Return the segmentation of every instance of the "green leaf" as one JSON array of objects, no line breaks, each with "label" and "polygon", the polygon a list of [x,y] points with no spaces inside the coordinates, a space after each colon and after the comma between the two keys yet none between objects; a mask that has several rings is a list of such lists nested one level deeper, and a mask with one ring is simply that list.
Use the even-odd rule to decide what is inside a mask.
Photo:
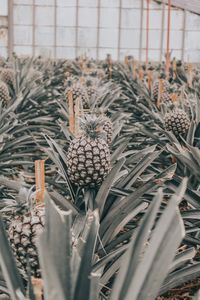
[{"label": "green leaf", "polygon": [[90,219],[89,230],[84,248],[83,250],[82,257],[80,264],[79,272],[77,277],[76,286],[74,290],[74,294],[73,299],[76,300],[88,300],[90,296],[91,287],[93,290],[94,286],[95,285],[91,285],[91,281],[90,277],[92,270],[92,265],[94,250],[98,232],[99,224],[99,219],[98,215],[97,210],[90,214]]},{"label": "green leaf", "polygon": [[160,290],[160,295],[164,294],[165,293],[169,290],[176,287],[180,286],[189,281],[191,281],[199,277],[200,275],[200,263],[196,263],[190,266],[187,266],[168,275],[168,276],[164,282]]},{"label": "green leaf", "polygon": [[56,299],[65,300],[71,299],[71,273],[70,271],[71,267],[70,263],[71,259],[71,213],[70,211],[66,212],[59,210],[57,207],[49,197],[47,193],[45,193],[46,215],[46,219],[45,228],[43,232],[39,238],[38,246],[39,254],[39,258],[41,266],[44,283],[44,293],[46,298],[50,300]]},{"label": "green leaf", "polygon": [[[177,209],[177,201],[174,201],[175,195],[169,202],[158,222],[145,249],[144,248],[144,243],[139,244],[141,248],[138,247],[138,259],[136,253],[135,264],[133,262],[135,253],[134,249],[135,243],[134,239],[130,247],[124,255],[124,259],[119,274],[120,278],[118,279],[112,294],[111,300],[117,299],[132,300],[136,299],[141,300],[145,299],[154,300],[158,294],[161,285],[168,273],[169,268],[178,247],[184,235],[184,229],[182,221]],[[185,187],[184,186],[184,182],[181,187],[182,194]],[[120,292],[119,284],[123,287]],[[145,228],[144,233],[148,237]],[[154,211],[154,218],[155,216],[156,208]],[[139,245],[137,241],[136,245]],[[161,264],[163,268],[160,268]],[[158,210],[159,204],[157,208]]]},{"label": "green leaf", "polygon": [[105,179],[102,184],[99,190],[95,199],[96,204],[99,209],[99,212],[100,216],[102,215],[103,211],[107,196],[108,196],[109,192],[117,174],[119,172],[125,161],[125,158],[121,158],[115,165]]}]

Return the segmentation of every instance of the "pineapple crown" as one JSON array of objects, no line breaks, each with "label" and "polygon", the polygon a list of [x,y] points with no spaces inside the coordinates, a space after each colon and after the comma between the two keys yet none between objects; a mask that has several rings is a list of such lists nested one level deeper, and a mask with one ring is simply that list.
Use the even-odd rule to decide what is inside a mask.
[{"label": "pineapple crown", "polygon": [[25,187],[21,187],[18,194],[13,201],[9,201],[9,203],[5,202],[4,205],[5,206],[1,209],[0,210],[0,214],[8,213],[23,214],[33,208],[35,204],[35,200],[33,200],[33,196],[32,192],[28,191]]},{"label": "pineapple crown", "polygon": [[66,83],[66,87],[71,87],[77,82],[77,78],[75,76],[71,75],[71,76],[67,78]]},{"label": "pineapple crown", "polygon": [[166,76],[164,72],[161,72],[159,78],[162,79],[166,79]]},{"label": "pineapple crown", "polygon": [[106,134],[103,130],[102,128],[105,122],[102,117],[102,116],[97,117],[97,116],[93,114],[91,115],[87,114],[82,118],[80,118],[80,127],[84,134],[92,139],[100,138],[105,139],[106,139]]}]

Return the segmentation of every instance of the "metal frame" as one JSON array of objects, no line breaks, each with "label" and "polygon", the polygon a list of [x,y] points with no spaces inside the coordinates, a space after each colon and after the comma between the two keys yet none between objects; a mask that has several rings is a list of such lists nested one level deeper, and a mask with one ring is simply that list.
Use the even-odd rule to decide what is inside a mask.
[{"label": "metal frame", "polygon": [[57,0],[54,0],[54,58],[58,57],[57,56]]},{"label": "metal frame", "polygon": [[13,0],[8,0],[8,56],[11,57],[12,57],[13,53],[14,35],[13,37]]},{"label": "metal frame", "polygon": [[186,34],[185,36],[186,30],[186,20],[187,12],[188,11],[184,10],[183,21],[183,26],[182,41],[182,50],[181,57],[182,61],[184,61],[185,55],[185,40]]},{"label": "metal frame", "polygon": [[98,0],[97,9],[97,35],[96,50],[96,58],[99,59],[99,48],[100,32],[100,18],[101,12],[100,14],[101,8],[101,0]]},{"label": "metal frame", "polygon": [[142,58],[142,48],[143,44],[142,46],[143,36],[143,25],[144,9],[144,0],[141,0],[141,6],[140,11],[141,9],[140,13],[141,11],[140,18],[140,34],[139,47],[138,52],[139,50],[139,61],[141,64]]},{"label": "metal frame", "polygon": [[35,53],[35,28],[36,24],[35,19],[35,5],[36,7],[35,2],[35,0],[33,0],[33,6],[32,21],[32,53],[34,57]]},{"label": "metal frame", "polygon": [[[6,26],[8,29],[8,40],[7,44],[8,54],[11,57],[13,53],[15,43],[14,34],[14,27],[15,25],[13,21],[14,13],[14,6],[15,8],[14,0],[8,0],[8,26]],[[143,56],[145,48],[143,44],[144,32],[144,13],[145,9],[144,4],[146,0],[140,0],[140,10],[138,10],[138,14],[140,14],[140,24],[139,31],[140,35],[138,48],[134,47],[134,49],[138,49],[138,56],[140,63],[143,59]],[[162,18],[160,26],[160,46],[158,49],[160,55],[159,59],[161,63],[163,59],[164,50],[165,30],[166,8],[166,4],[167,0],[161,0],[162,4],[161,10],[159,9],[160,13],[162,14]],[[103,47],[100,47],[100,32],[102,24],[100,24],[102,2],[101,0],[97,0],[97,4],[96,9],[97,9],[96,34],[96,44],[93,48],[93,51],[96,51],[96,58],[99,60],[100,52]],[[118,5],[118,24],[116,24],[118,31],[118,38],[117,45],[113,47],[117,53],[117,58],[120,59],[120,52],[124,45],[121,45],[122,23],[123,1],[119,0]],[[80,47],[79,44],[79,10],[80,0],[74,0],[76,4],[75,11],[76,9],[75,24],[75,45],[71,46],[75,51],[75,55],[78,56]],[[32,40],[31,44],[32,48],[32,54],[35,55],[36,51],[36,28],[37,26],[35,16],[36,18],[36,1],[32,0]],[[186,39],[186,26],[187,10],[184,10],[183,13],[182,38],[181,45],[178,50],[181,52],[181,58],[182,60],[186,59],[185,55]],[[57,17],[58,1],[54,0],[54,41],[53,46],[51,52],[52,56],[57,57]],[[173,4],[175,1],[171,0]],[[114,49],[111,46],[110,49]]]},{"label": "metal frame", "polygon": [[146,52],[146,56],[145,61],[146,61],[146,65],[148,64],[149,54],[149,35],[150,27],[149,29],[150,21],[150,0],[147,0],[146,18],[146,50],[145,48]]},{"label": "metal frame", "polygon": [[79,13],[79,0],[76,0],[76,23],[75,27],[76,25],[75,30],[76,28],[75,33],[75,55],[77,58],[78,54],[78,31],[79,23],[78,21],[79,17],[78,19]]},{"label": "metal frame", "polygon": [[118,38],[117,53],[117,58],[119,61],[120,57],[121,41],[121,27],[122,11],[122,0],[119,0],[119,15],[118,30]]},{"label": "metal frame", "polygon": [[162,3],[162,18],[161,31],[161,35],[160,50],[160,63],[162,62],[162,58],[164,45],[164,37],[165,27],[164,29],[165,21],[165,10],[166,4],[164,3]]}]

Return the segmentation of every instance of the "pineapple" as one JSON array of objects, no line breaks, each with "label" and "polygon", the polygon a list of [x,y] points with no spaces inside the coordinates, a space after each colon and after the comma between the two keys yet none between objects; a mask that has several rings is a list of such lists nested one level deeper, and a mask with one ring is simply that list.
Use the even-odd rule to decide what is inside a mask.
[{"label": "pineapple", "polygon": [[12,87],[14,87],[15,77],[15,73],[13,69],[9,68],[3,68],[0,73],[0,80],[1,80],[7,84],[8,85]]},{"label": "pineapple", "polygon": [[12,221],[10,223],[8,229],[8,235],[10,242],[12,250],[16,259],[16,262],[19,269],[20,273],[24,279],[26,279],[26,275],[30,268],[31,275],[35,277],[41,277],[36,244],[37,238],[39,234],[43,231],[45,219],[45,210],[44,205],[39,206],[39,204],[32,209],[28,209],[27,206],[21,205],[20,207],[13,215]]},{"label": "pineapple", "polygon": [[88,109],[89,108],[88,103],[88,98],[87,91],[83,85],[79,82],[73,82],[72,80],[68,80],[67,83],[67,88],[65,92],[67,97],[68,98],[69,98],[69,94],[72,93],[72,97],[74,105],[75,105],[76,99],[79,98],[81,99],[83,106],[84,109]]},{"label": "pineapple", "polygon": [[[160,102],[163,102],[167,100],[168,101],[170,101],[170,94],[169,96],[170,85],[168,81],[164,79],[161,79],[162,91],[161,97],[160,98]],[[158,100],[159,96],[160,80],[156,80],[153,85],[153,98],[156,102]]]},{"label": "pineapple", "polygon": [[102,127],[103,131],[107,132],[106,133],[108,146],[109,145],[110,145],[112,141],[113,125],[109,117],[108,117],[104,115],[103,117],[102,115],[102,121],[103,119],[104,123]]},{"label": "pineapple", "polygon": [[9,93],[9,91],[7,85],[2,81],[0,81],[0,102],[4,103],[8,102],[10,98]]},{"label": "pineapple", "polygon": [[176,109],[166,114],[164,118],[166,130],[171,131],[177,136],[186,134],[190,126],[190,121],[188,116],[184,110],[180,109]]},{"label": "pineapple", "polygon": [[84,119],[82,119],[80,125],[82,132],[80,136],[73,139],[69,147],[67,157],[67,165],[68,169],[67,171],[70,179],[75,185],[84,186],[88,186],[92,187],[97,186],[102,183],[102,182],[108,173],[110,169],[110,154],[109,147],[105,139],[105,132],[101,129],[104,122],[101,117],[97,117],[94,115],[86,115]]},{"label": "pineapple", "polygon": [[94,78],[90,77],[88,77],[88,79],[87,77],[85,81],[88,97],[90,98],[97,95],[97,82]]},{"label": "pineapple", "polygon": [[3,67],[6,63],[6,61],[4,57],[0,56],[0,67]]}]

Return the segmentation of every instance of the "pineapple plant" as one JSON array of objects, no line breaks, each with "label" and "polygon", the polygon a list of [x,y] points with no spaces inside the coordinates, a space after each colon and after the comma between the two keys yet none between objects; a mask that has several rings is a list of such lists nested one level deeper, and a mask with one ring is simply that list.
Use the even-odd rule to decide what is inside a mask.
[{"label": "pineapple plant", "polygon": [[8,235],[12,250],[16,259],[16,263],[22,276],[26,279],[26,275],[28,272],[30,266],[30,271],[32,276],[37,277],[41,277],[36,244],[38,235],[43,231],[45,219],[45,210],[44,205],[38,205],[33,208],[28,207],[21,204],[21,207],[16,210],[11,221],[9,225],[8,231]]},{"label": "pineapple plant", "polygon": [[8,88],[6,84],[7,83],[5,83],[2,81],[0,81],[0,102],[5,103],[7,103],[9,101],[10,97]]},{"label": "pineapple plant", "polygon": [[166,129],[173,132],[176,137],[177,135],[177,137],[181,135],[183,136],[187,133],[190,126],[190,120],[188,116],[184,110],[180,109],[174,109],[174,110],[170,112],[165,114],[164,120]]},{"label": "pineapple plant", "polygon": [[[168,81],[165,79],[161,77],[161,79],[155,80],[153,84],[152,92],[154,101],[158,102],[159,94],[161,93],[160,98],[160,102],[164,102],[171,101],[169,93],[170,89],[170,85]],[[160,90],[161,88],[161,91]]]},{"label": "pineapple plant", "polygon": [[68,151],[67,158],[67,165],[68,169],[67,171],[70,179],[75,185],[86,186],[90,186],[92,187],[97,186],[102,183],[102,182],[108,173],[110,169],[110,154],[109,147],[105,139],[106,134],[103,130],[104,121],[99,117],[94,116],[96,115],[87,115],[80,121],[81,135],[78,137],[74,138],[70,144]]},{"label": "pineapple plant", "polygon": [[15,71],[13,69],[9,68],[3,68],[0,73],[0,80],[1,80],[7,84],[9,86],[14,87],[15,83]]},{"label": "pineapple plant", "polygon": [[65,93],[68,99],[69,99],[69,96],[71,93],[73,101],[75,107],[76,99],[79,98],[80,98],[81,101],[84,109],[88,109],[88,98],[87,91],[85,87],[81,82],[72,80],[68,79],[70,80],[67,80],[67,87],[65,91]]},{"label": "pineapple plant", "polygon": [[[177,200],[179,196],[178,192],[176,193],[162,213],[158,221],[156,221],[156,217],[160,214],[159,209],[164,195],[159,191],[144,216],[141,223],[136,230],[134,236],[127,245],[121,245],[112,253],[112,257],[106,254],[104,259],[98,260],[96,253],[94,251],[98,245],[98,238],[101,226],[98,210],[88,211],[84,216],[78,217],[73,220],[71,211],[62,212],[55,204],[49,196],[45,201],[47,210],[46,219],[48,225],[38,238],[37,250],[42,272],[41,282],[44,288],[44,294],[42,290],[39,299],[63,299],[70,295],[70,300],[76,300],[80,299],[84,288],[84,299],[122,299],[131,299],[132,296],[135,300],[145,299],[154,300],[159,293],[165,278],[167,278],[169,268],[175,256],[177,248],[185,234],[180,214],[177,211]],[[28,274],[29,287],[25,286],[18,276],[19,269],[15,266],[12,255],[8,258],[7,252],[10,255],[10,249],[9,244],[5,237],[5,231],[0,220],[0,249],[2,253],[3,260],[1,260],[3,267],[3,271],[8,274],[6,278],[9,290],[4,289],[11,295],[11,299],[15,299],[14,295],[21,294],[21,300],[26,295],[30,288],[34,293],[33,285],[37,281]],[[102,282],[106,283],[104,277],[108,280],[113,273],[114,277],[114,281],[107,297],[102,290]],[[80,233],[76,233],[77,244],[71,246],[72,232],[78,226],[81,228]],[[124,222],[128,215],[122,213],[119,206],[113,219],[119,220],[122,215]],[[164,267],[159,269],[155,263],[155,257],[157,257],[157,263]],[[16,279],[14,285],[10,279],[12,276]],[[113,257],[117,265],[116,269],[113,264]],[[128,279],[122,274],[130,274]],[[150,281],[146,281],[146,276],[150,276]],[[138,279],[141,279],[141,285],[138,285]],[[112,229],[112,221],[109,228]],[[138,264],[138,256],[141,258]],[[9,264],[10,259],[13,264]],[[135,202],[130,199],[131,203]],[[137,252],[133,251],[137,248]],[[33,295],[30,299],[34,299]]]},{"label": "pineapple plant", "polygon": [[96,79],[91,77],[90,75],[89,78],[88,76],[85,80],[85,83],[87,91],[88,97],[90,98],[94,96],[96,96],[97,92],[97,81]]},{"label": "pineapple plant", "polygon": [[107,132],[106,133],[107,141],[108,145],[110,145],[112,141],[113,129],[113,125],[111,119],[105,115],[102,115],[102,118],[103,122],[104,122],[102,127],[103,131]]}]

